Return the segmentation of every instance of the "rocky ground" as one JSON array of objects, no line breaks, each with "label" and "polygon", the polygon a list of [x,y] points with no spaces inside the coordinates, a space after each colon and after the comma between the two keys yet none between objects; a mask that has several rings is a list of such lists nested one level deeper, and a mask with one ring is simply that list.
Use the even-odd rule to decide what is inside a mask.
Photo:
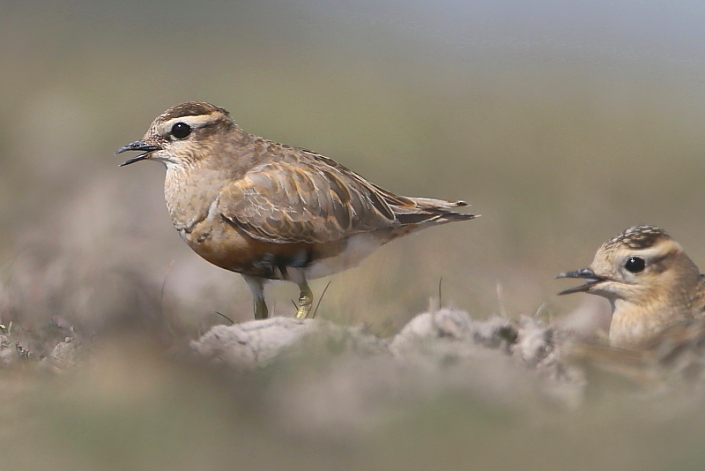
[{"label": "rocky ground", "polygon": [[418,315],[391,338],[381,338],[356,327],[338,325],[324,320],[299,320],[281,317],[215,327],[187,344],[166,346],[140,329],[116,329],[111,335],[86,337],[58,321],[41,341],[6,325],[0,339],[1,384],[0,389],[0,435],[6,445],[2,456],[9,469],[342,469],[662,469],[696,469],[702,463],[703,397],[699,343],[694,341],[677,351],[626,352],[579,340],[572,333],[532,317],[475,319],[459,309],[438,309]]}]

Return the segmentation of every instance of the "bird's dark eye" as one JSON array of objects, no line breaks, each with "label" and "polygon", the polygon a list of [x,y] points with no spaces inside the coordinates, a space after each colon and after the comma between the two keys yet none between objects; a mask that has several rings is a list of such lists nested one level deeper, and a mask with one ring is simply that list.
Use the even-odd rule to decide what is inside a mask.
[{"label": "bird's dark eye", "polygon": [[645,263],[644,259],[637,257],[631,257],[627,259],[627,260],[624,266],[626,270],[632,273],[638,273],[644,270],[645,266]]},{"label": "bird's dark eye", "polygon": [[173,125],[171,130],[171,134],[178,139],[183,139],[190,135],[192,129],[189,125],[182,122],[178,122]]}]

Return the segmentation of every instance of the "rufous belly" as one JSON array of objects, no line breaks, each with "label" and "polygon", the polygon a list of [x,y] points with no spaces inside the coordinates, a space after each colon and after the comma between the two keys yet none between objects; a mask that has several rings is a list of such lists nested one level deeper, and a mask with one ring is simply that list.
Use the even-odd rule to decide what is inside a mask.
[{"label": "rufous belly", "polygon": [[390,238],[376,232],[354,234],[344,239],[319,244],[301,243],[275,243],[253,238],[241,229],[226,221],[216,222],[205,220],[194,225],[190,232],[180,231],[181,236],[196,253],[211,263],[224,269],[248,275],[272,279],[286,279],[286,269],[302,269],[309,280],[333,274],[355,266],[379,247],[388,241]]}]

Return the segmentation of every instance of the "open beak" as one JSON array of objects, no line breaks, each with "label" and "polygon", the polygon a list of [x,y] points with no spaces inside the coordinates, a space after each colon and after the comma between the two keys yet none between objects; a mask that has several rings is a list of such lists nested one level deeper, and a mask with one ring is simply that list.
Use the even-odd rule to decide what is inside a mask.
[{"label": "open beak", "polygon": [[119,165],[120,167],[128,165],[134,163],[138,161],[147,159],[151,153],[155,151],[162,150],[162,148],[158,146],[145,143],[143,140],[138,140],[124,146],[117,150],[114,154],[118,154],[129,151],[140,151],[143,152],[134,157],[124,162]]},{"label": "open beak", "polygon": [[562,295],[588,291],[592,287],[606,280],[605,278],[597,275],[589,268],[583,268],[578,270],[560,273],[554,277],[557,278],[574,278],[585,279],[587,282],[576,287],[564,290],[558,293],[558,295]]}]

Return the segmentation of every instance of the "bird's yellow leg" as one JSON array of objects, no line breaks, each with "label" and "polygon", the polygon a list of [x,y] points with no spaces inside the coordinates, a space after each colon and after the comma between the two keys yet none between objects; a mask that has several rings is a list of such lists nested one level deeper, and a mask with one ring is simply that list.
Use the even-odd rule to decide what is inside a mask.
[{"label": "bird's yellow leg", "polygon": [[300,291],[299,301],[297,307],[296,318],[301,319],[307,318],[311,310],[313,302],[313,293],[308,285],[305,281],[298,284]]}]

